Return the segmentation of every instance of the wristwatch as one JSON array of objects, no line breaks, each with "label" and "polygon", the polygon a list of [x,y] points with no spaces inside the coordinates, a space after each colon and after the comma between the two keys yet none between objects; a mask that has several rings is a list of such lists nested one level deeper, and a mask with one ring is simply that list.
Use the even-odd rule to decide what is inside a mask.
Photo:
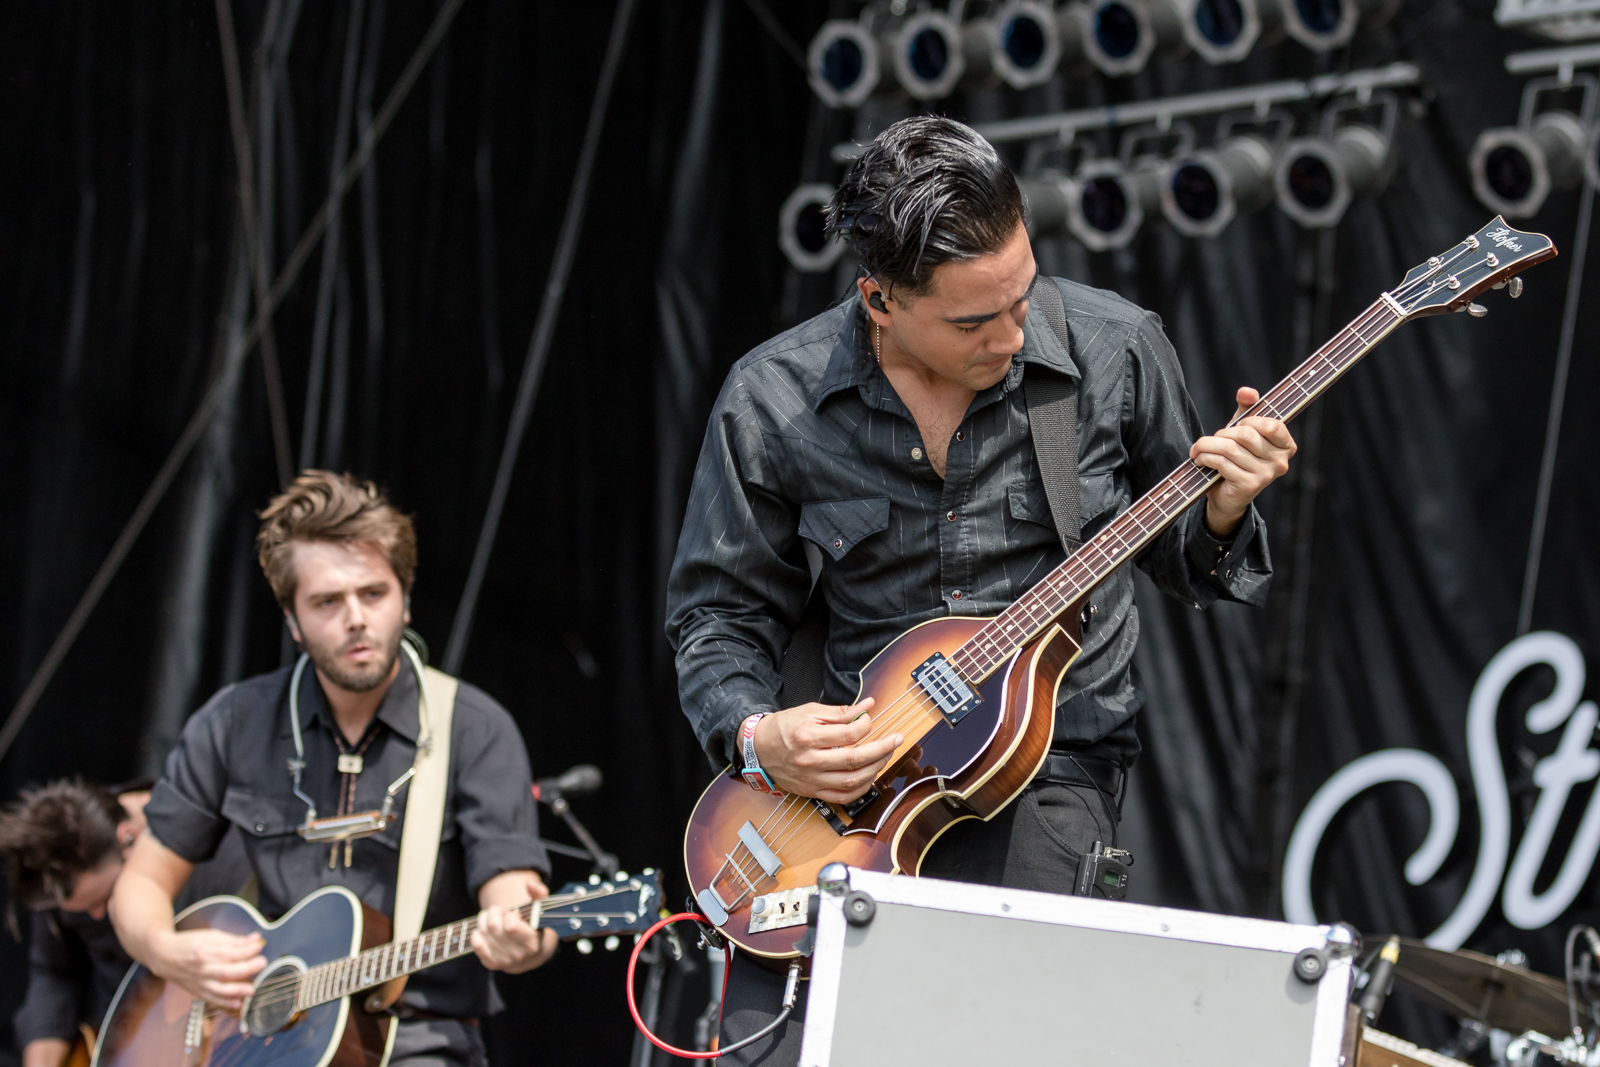
[{"label": "wristwatch", "polygon": [[761,767],[755,746],[755,733],[757,725],[767,712],[750,715],[743,723],[740,731],[741,747],[744,763],[741,773],[745,781],[755,790],[775,796],[781,796],[783,791],[777,788],[765,770]]}]

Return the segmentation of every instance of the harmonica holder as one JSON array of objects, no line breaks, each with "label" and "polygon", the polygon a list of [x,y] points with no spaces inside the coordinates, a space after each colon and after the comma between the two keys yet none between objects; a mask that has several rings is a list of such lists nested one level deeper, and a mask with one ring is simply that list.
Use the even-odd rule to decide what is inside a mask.
[{"label": "harmonica holder", "polygon": [[[303,652],[296,664],[290,680],[290,717],[296,756],[287,761],[293,784],[293,792],[307,807],[305,821],[296,831],[306,842],[321,843],[347,841],[374,836],[384,830],[395,820],[394,808],[396,795],[416,774],[416,762],[387,787],[382,809],[324,818],[318,818],[315,802],[301,790],[301,781],[305,763],[298,700],[299,686],[308,658]],[[422,665],[418,656],[409,643],[403,640],[401,647],[417,677],[419,694],[419,715],[424,733],[418,744],[418,756],[431,749],[431,716],[428,712]]]}]

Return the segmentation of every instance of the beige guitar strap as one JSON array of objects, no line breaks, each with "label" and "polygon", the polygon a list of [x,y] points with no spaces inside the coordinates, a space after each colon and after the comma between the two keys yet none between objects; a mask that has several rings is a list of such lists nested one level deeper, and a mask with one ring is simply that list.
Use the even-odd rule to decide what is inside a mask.
[{"label": "beige guitar strap", "polygon": [[[421,669],[418,747],[404,813],[391,939],[396,942],[413,938],[420,933],[431,893],[442,832],[450,762],[451,725],[459,680],[429,666]],[[407,975],[388,981],[366,999],[366,1009],[370,1012],[381,1011],[395,1004],[406,986]]]}]

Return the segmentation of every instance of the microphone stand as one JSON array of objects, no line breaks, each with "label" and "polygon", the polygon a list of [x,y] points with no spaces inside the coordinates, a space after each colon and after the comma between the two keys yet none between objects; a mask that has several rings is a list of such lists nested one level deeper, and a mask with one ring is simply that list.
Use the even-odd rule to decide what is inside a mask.
[{"label": "microphone stand", "polygon": [[[687,975],[698,969],[673,928],[669,926],[664,929],[664,941],[652,942],[640,957],[647,965],[644,994],[640,1001],[640,1009],[648,1027],[654,1031],[659,1025],[666,974],[669,965],[675,965]],[[617,857],[601,848],[598,842],[572,811],[569,801],[559,792],[541,793],[539,799],[561,818],[582,845],[581,849],[548,840],[541,841],[548,850],[575,858],[591,860],[595,873],[609,879],[615,878],[619,865]],[[650,1067],[654,1051],[641,1032],[636,1032],[629,1060],[630,1067]],[[719,993],[720,971],[713,982],[713,998]]]},{"label": "microphone stand", "polygon": [[617,856],[601,849],[596,840],[572,812],[566,797],[559,795],[544,801],[556,815],[560,816],[587,852],[581,853],[571,848],[557,848],[556,851],[571,855],[576,854],[581,858],[591,858],[596,872],[608,879],[614,878],[619,866]]}]

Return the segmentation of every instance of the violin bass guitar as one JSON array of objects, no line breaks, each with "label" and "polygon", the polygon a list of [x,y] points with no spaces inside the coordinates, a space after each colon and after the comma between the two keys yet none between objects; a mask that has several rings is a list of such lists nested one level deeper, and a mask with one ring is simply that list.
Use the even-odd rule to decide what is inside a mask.
[{"label": "violin bass guitar", "polygon": [[[820,867],[836,861],[875,871],[916,874],[928,849],[942,832],[959,819],[993,817],[1022,791],[1044,760],[1053,733],[1056,692],[1078,651],[1078,616],[1091,591],[1203,498],[1221,476],[1186,460],[1006,610],[994,618],[947,617],[923,623],[898,637],[863,668],[858,699],[875,698],[869,740],[898,733],[905,739],[864,796],[845,806],[796,795],[769,796],[724,773],[711,783],[695,808],[685,838],[685,867],[700,910],[725,934],[752,954],[774,960],[793,958]],[[1393,330],[1411,319],[1457,311],[1484,312],[1471,300],[1492,286],[1520,294],[1518,271],[1556,255],[1548,237],[1514,230],[1498,217],[1483,229],[1413,269],[1239,418],[1255,414],[1288,421],[1309,405]]]},{"label": "violin bass guitar", "polygon": [[[381,1008],[388,1002],[375,990],[396,979],[470,953],[476,916],[433,929],[404,942],[389,942],[389,918],[365,906],[344,886],[328,886],[308,895],[278,922],[267,922],[249,903],[232,896],[211,897],[188,908],[175,921],[178,930],[215,929],[238,935],[260,934],[269,964],[254,980],[254,989],[237,1016],[215,1008],[137,964],[126,975],[102,1025],[93,1067],[384,1067],[394,1038],[393,1015]],[[605,937],[645,931],[656,919],[662,902],[658,872],[567,885],[560,893],[521,907],[518,912],[535,927],[555,929],[563,939]]]}]

